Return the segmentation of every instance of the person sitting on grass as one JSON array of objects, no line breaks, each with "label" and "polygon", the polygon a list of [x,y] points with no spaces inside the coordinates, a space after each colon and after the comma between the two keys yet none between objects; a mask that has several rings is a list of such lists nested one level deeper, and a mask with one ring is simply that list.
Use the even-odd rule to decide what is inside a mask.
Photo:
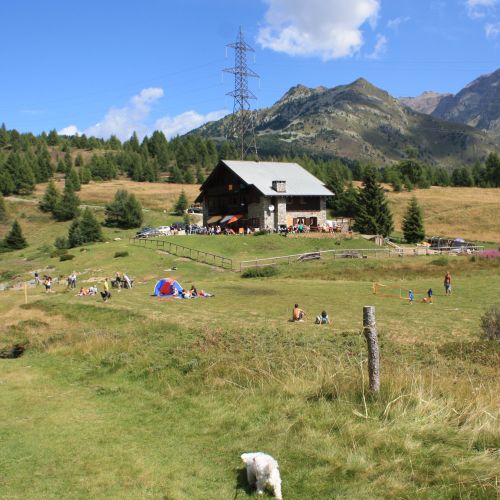
[{"label": "person sitting on grass", "polygon": [[175,297],[178,297],[179,296],[179,292],[176,287],[173,287],[172,295]]},{"label": "person sitting on grass", "polygon": [[293,310],[292,321],[296,322],[299,321],[303,321],[303,319],[305,316],[305,312],[301,309],[299,308],[298,304],[295,304]]},{"label": "person sitting on grass", "polygon": [[323,310],[320,315],[317,316],[316,319],[315,323],[318,324],[329,324],[330,322],[329,317],[326,311]]}]

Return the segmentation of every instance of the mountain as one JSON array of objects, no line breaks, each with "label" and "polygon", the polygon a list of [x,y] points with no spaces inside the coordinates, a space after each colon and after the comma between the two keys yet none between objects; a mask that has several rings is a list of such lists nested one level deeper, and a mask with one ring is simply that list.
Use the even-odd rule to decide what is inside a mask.
[{"label": "mountain", "polygon": [[[331,88],[310,88],[300,85],[293,87],[271,107],[254,111],[258,146],[262,155],[297,154],[307,153],[324,157],[339,157],[372,162],[378,165],[391,164],[405,157],[409,148],[416,152],[421,159],[429,163],[453,166],[482,159],[492,150],[499,150],[494,140],[488,133],[460,124],[451,123],[432,116],[417,112],[409,108],[383,90],[361,78],[351,83]],[[209,123],[192,132],[221,141],[230,116],[216,122]]]},{"label": "mountain", "polygon": [[442,94],[430,91],[425,91],[420,95],[416,97],[400,97],[398,100],[415,111],[426,114],[431,114],[436,108],[440,102],[443,98],[452,96],[452,94]]},{"label": "mountain", "polygon": [[478,128],[495,132],[500,134],[500,68],[494,72],[480,77],[469,84],[456,95],[448,96],[442,99],[432,113],[433,116],[451,121],[466,124]]}]

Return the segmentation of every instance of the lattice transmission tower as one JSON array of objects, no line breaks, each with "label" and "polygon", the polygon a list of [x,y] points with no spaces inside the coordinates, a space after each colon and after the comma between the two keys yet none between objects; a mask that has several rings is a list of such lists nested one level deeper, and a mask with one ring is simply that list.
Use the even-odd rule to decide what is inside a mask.
[{"label": "lattice transmission tower", "polygon": [[248,89],[248,77],[259,77],[256,73],[248,67],[246,53],[256,51],[244,41],[243,33],[240,27],[236,43],[229,44],[226,46],[235,50],[235,67],[223,69],[225,72],[234,74],[234,90],[226,94],[234,98],[233,112],[228,121],[226,131],[226,135],[228,139],[235,143],[239,151],[241,160],[244,160],[248,154],[254,154],[257,160],[258,157],[255,134],[254,118],[250,108],[249,100],[258,98]]}]

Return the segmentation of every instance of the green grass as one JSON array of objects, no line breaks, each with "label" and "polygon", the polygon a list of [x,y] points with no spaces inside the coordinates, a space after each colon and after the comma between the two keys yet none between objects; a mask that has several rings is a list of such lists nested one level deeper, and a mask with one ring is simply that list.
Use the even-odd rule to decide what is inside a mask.
[{"label": "green grass", "polygon": [[[0,292],[0,351],[16,342],[28,343],[27,353],[18,360],[0,360],[0,465],[0,496],[4,498],[154,498],[183,499],[252,498],[257,495],[246,492],[239,456],[244,451],[264,450],[279,459],[285,499],[376,498],[498,498],[499,402],[500,345],[480,340],[479,318],[486,307],[498,301],[500,263],[450,256],[445,267],[435,264],[436,257],[318,261],[278,266],[279,274],[261,279],[242,279],[240,274],[206,266],[153,249],[127,245],[126,232],[107,232],[110,242],[86,246],[72,261],[61,262],[42,247],[48,236],[33,237],[29,249],[0,256],[0,272],[7,280],[28,279],[35,268],[62,278],[76,269],[80,287],[124,271],[136,279],[133,290],[112,291],[112,299],[104,304],[98,297],[78,297],[63,284],[54,285],[55,293],[45,294],[41,287],[29,287],[27,307],[22,289]],[[312,251],[325,246],[325,240],[290,240],[280,237],[193,237],[175,237],[179,243],[239,259]],[[365,340],[362,335],[362,306],[375,304],[381,345],[382,387],[378,398],[367,393]],[[216,294],[213,298],[163,301],[151,295],[157,278],[174,277],[185,287],[193,285]],[[434,304],[417,303],[371,295],[374,280],[401,290],[425,290],[431,286],[436,293]],[[295,301],[306,311],[306,321],[300,324],[288,322]],[[448,269],[453,275],[453,296],[443,296],[442,279]],[[314,316],[325,308],[333,325],[313,326]],[[129,252],[128,256],[114,260],[116,252]]]}]

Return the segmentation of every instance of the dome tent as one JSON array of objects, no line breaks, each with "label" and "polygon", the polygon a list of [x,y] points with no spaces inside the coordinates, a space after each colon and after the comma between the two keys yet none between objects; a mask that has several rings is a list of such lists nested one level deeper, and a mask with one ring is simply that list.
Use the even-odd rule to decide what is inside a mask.
[{"label": "dome tent", "polygon": [[180,295],[182,293],[183,289],[181,285],[175,280],[171,279],[161,279],[156,283],[154,291],[154,296],[169,296],[173,295],[175,288]]}]

